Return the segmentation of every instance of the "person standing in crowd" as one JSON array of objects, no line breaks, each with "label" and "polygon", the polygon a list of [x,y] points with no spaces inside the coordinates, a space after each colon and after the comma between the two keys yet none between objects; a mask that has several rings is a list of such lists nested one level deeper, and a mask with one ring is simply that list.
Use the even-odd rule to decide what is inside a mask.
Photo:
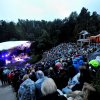
[{"label": "person standing in crowd", "polygon": [[58,91],[57,92],[57,87],[53,79],[51,78],[47,78],[49,79],[46,79],[43,83],[41,87],[41,91],[43,95],[43,96],[38,99],[39,100],[67,100],[67,99],[64,95],[60,95]]},{"label": "person standing in crowd", "polygon": [[82,66],[79,68],[80,72],[79,82],[80,83],[76,84],[75,85],[72,89],[72,91],[78,90],[82,90],[84,83],[84,82],[91,83],[93,79],[93,76],[91,71],[85,66]]},{"label": "person standing in crowd", "polygon": [[84,100],[99,100],[100,98],[100,93],[90,84],[85,82],[82,89],[83,93],[83,96]]},{"label": "person standing in crowd", "polygon": [[36,77],[35,70],[31,70],[30,75],[29,74],[30,79],[34,81],[35,82],[36,81]]},{"label": "person standing in crowd", "polygon": [[18,100],[36,100],[35,91],[35,85],[34,81],[31,80],[27,74],[23,76],[23,82],[20,86],[18,92]]},{"label": "person standing in crowd", "polygon": [[40,98],[42,95],[41,90],[41,86],[44,81],[45,80],[49,77],[44,76],[44,75],[43,71],[39,70],[36,72],[37,81],[35,82],[36,90],[36,99]]},{"label": "person standing in crowd", "polygon": [[0,78],[2,85],[4,84],[3,75],[3,68],[0,68]]}]

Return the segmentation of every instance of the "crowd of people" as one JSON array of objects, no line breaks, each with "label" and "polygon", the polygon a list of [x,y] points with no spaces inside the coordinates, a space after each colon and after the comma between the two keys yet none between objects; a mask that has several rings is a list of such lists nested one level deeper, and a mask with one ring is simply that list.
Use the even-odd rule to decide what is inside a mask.
[{"label": "crowd of people", "polygon": [[93,83],[92,82],[96,76],[96,73],[99,69],[100,65],[99,65],[95,68],[93,65],[89,64],[89,60],[88,58],[89,54],[93,52],[98,49],[99,45],[99,44],[94,45],[94,44],[89,45],[79,46],[74,43],[63,43],[53,48],[48,51],[44,52],[43,56],[44,56],[42,60],[41,61],[37,63],[24,68],[21,68],[7,71],[7,74],[4,74],[4,68],[1,68],[0,71],[0,78],[2,82],[2,85],[9,84],[11,84],[16,94],[18,100],[98,100],[97,97],[99,98],[99,93],[96,89],[96,88],[91,85]]}]

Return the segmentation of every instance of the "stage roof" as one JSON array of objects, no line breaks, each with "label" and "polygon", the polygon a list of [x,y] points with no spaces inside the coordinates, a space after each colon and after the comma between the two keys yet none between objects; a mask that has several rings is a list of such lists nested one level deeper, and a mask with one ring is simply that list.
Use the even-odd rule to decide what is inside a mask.
[{"label": "stage roof", "polygon": [[4,42],[0,43],[0,51],[5,50],[12,49],[13,48],[21,45],[29,42],[30,41],[6,41],[8,42]]}]

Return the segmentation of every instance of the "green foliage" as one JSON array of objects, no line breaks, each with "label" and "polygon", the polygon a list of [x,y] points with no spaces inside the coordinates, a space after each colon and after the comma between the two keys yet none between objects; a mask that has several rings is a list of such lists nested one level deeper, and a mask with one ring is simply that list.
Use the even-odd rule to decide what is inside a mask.
[{"label": "green foliage", "polygon": [[41,61],[42,56],[40,55],[32,55],[31,57],[32,59],[28,61],[29,63],[33,64],[39,61],[40,59]]}]

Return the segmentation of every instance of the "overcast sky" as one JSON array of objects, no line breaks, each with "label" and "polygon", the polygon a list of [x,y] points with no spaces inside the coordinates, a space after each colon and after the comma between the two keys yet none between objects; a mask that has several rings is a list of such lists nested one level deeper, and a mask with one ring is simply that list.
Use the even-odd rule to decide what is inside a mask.
[{"label": "overcast sky", "polygon": [[53,21],[53,20],[58,18],[60,19],[64,19],[64,18],[69,16],[70,15],[72,11],[76,11],[79,14],[82,8],[83,7],[87,8],[89,12],[90,10],[91,14],[93,11],[97,11],[98,14],[100,14],[100,0],[0,0],[0,20],[12,21],[17,22],[19,18],[20,19],[39,20],[42,20]]}]

